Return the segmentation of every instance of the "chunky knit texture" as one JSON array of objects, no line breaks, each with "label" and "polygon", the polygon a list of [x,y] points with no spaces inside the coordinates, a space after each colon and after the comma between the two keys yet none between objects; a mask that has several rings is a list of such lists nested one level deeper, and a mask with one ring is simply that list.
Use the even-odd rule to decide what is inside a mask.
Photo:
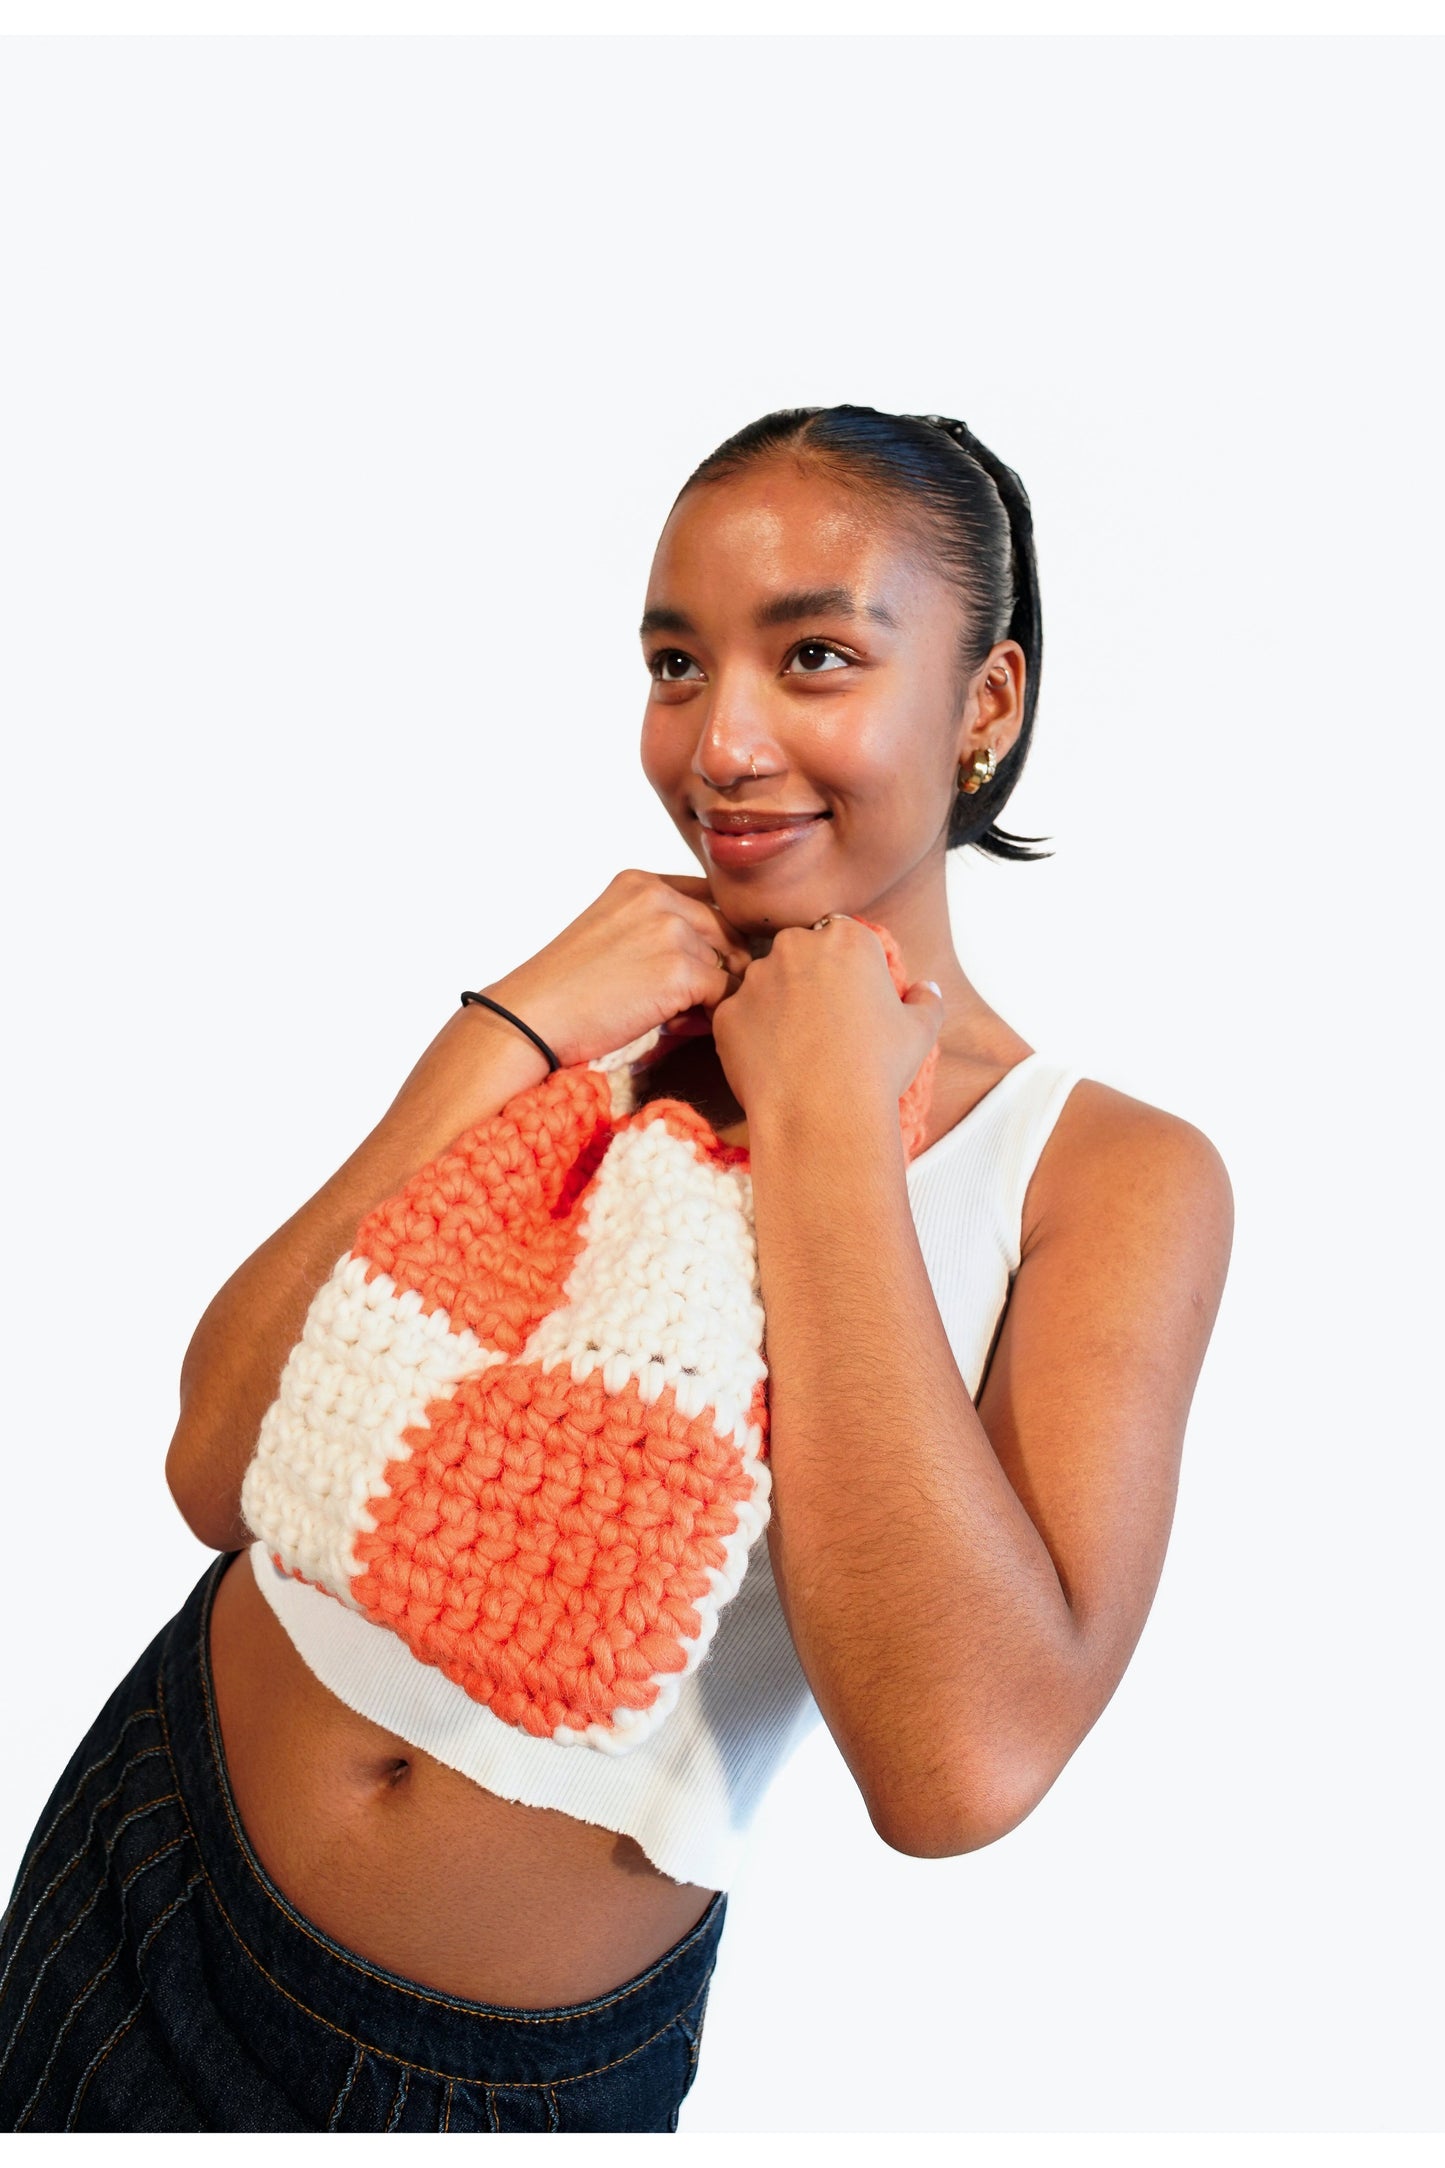
[{"label": "chunky knit texture", "polygon": [[[561,1751],[554,1741],[502,1721],[433,1664],[419,1662],[399,1635],[278,1567],[260,1539],[249,1546],[254,1580],[291,1646],[329,1693],[368,1722],[503,1799],[556,1812],[631,1837],[661,1873],[708,1890],[733,1887],[742,1871],[760,1809],[790,1759],[823,1725],[784,1617],[766,1537],[752,1547],[743,1586],[725,1607],[705,1661],[680,1681],[676,1706],[648,1740],[626,1753]],[[966,1393],[976,1403],[985,1382],[1022,1254],[1026,1193],[1044,1146],[1079,1074],[1067,1065],[1037,1052],[1016,1065],[960,1120],[911,1157],[904,1171],[910,1215],[942,1327]],[[882,1261],[859,1256],[859,1271],[878,1270]]]},{"label": "chunky knit texture", "polygon": [[[386,1627],[504,1721],[540,1738],[626,1753],[651,1734],[676,1705],[681,1680],[701,1662],[769,1517],[767,1378],[748,1151],[724,1144],[697,1110],[674,1098],[635,1107],[635,1063],[658,1042],[655,1030],[607,1057],[556,1071],[460,1138],[369,1216],[313,1303],[242,1483],[242,1516],[280,1567]],[[899,1106],[906,1158],[921,1147],[938,1048],[933,1048]],[[907,985],[893,939],[877,926],[900,995]]]}]

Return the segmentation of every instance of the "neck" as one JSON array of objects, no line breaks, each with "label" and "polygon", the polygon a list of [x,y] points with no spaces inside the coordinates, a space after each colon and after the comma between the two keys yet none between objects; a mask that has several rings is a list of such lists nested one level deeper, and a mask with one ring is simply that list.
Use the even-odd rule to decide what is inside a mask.
[{"label": "neck", "polygon": [[861,909],[859,915],[886,925],[898,945],[909,981],[930,978],[940,986],[951,1019],[956,1007],[979,1001],[962,968],[954,944],[943,853],[937,850]]},{"label": "neck", "polygon": [[[984,1006],[965,974],[954,946],[942,851],[932,853],[884,891],[867,901],[850,900],[829,906],[886,926],[897,942],[909,980],[931,979],[941,987],[950,1022]],[[773,930],[750,933],[749,946],[754,957],[766,955],[771,947]]]},{"label": "neck", "polygon": [[[837,907],[886,926],[897,942],[910,983],[927,977],[939,984],[946,1008],[940,1048],[942,1060],[965,1077],[980,1064],[988,1068],[1009,1065],[1029,1051],[1028,1045],[986,1002],[967,977],[954,945],[943,850],[937,847],[886,889],[869,900],[840,902]],[[753,955],[766,954],[772,939],[771,932],[750,937]]]}]

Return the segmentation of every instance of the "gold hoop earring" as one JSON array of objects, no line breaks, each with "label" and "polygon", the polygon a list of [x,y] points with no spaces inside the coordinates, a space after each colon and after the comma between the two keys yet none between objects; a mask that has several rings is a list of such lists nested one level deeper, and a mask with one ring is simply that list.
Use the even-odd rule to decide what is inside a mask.
[{"label": "gold hoop earring", "polygon": [[755,756],[750,755],[750,768],[753,778],[756,779],[757,775],[755,760]]},{"label": "gold hoop earring", "polygon": [[996,762],[992,747],[985,746],[966,770],[963,761],[958,762],[958,790],[965,794],[972,794],[991,781],[996,771]]}]

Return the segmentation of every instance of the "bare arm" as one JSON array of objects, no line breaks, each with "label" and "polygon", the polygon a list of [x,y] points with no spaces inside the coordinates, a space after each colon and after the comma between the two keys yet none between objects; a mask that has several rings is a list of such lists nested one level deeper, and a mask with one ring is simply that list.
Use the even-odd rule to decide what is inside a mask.
[{"label": "bare arm", "polygon": [[841,1097],[762,1116],[754,1132],[755,1197],[770,1350],[774,1515],[768,1534],[781,1601],[806,1675],[881,1835],[900,1850],[937,1857],[991,1842],[1021,1821],[1049,1788],[1113,1694],[1141,1632],[1163,1567],[1189,1406],[1221,1295],[1233,1226],[1229,1181],[1213,1145],[1191,1125],[1085,1079],[1060,1117],[1035,1179],[1035,1223],[976,1408],[952,1359],[910,1214],[896,1113]]},{"label": "bare arm", "polygon": [[720,1055],[748,1121],[769,1376],[772,1515],[767,1535],[779,1596],[806,1677],[881,1835],[899,1850],[936,1857],[994,1842],[1033,1810],[1108,1702],[1139,1638],[1162,1569],[1188,1412],[1223,1288],[1234,1225],[1232,1191],[1219,1153],[1193,1125],[1086,1078],[1076,1082],[1043,1149],[1023,1203],[1020,1262],[976,1407],[954,1360],[912,1219],[897,1101],[936,1022],[922,981],[900,1003],[875,936],[845,916],[811,930],[785,928],[713,1018]]}]

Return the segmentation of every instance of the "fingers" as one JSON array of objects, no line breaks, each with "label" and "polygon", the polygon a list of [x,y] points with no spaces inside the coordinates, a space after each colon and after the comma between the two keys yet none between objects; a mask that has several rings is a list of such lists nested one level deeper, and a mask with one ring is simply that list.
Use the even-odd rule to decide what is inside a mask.
[{"label": "fingers", "polygon": [[711,960],[724,976],[740,977],[751,961],[751,951],[740,940],[735,930],[713,907],[680,896],[677,901],[678,914],[695,940],[699,956]]},{"label": "fingers", "polygon": [[686,874],[671,874],[663,873],[655,877],[682,895],[707,902],[711,901],[710,885],[704,877]]},{"label": "fingers", "polygon": [[740,974],[752,959],[751,949],[739,930],[730,923],[713,902],[709,885],[700,875],[663,874],[656,877],[668,888],[672,889],[679,900],[678,907],[689,923],[697,926],[729,956],[733,970]]},{"label": "fingers", "polygon": [[679,910],[665,912],[656,924],[663,937],[662,968],[665,975],[658,988],[671,998],[674,1014],[680,1016],[695,1008],[703,1012],[710,1030],[712,1011],[737,988],[750,961],[747,951],[741,951],[705,907],[679,898]]},{"label": "fingers", "polygon": [[707,1012],[710,1027],[711,1010],[739,988],[748,960],[745,956],[740,964],[731,952],[709,943],[705,950],[698,948],[698,959],[708,973],[708,985],[698,1004]]},{"label": "fingers", "polygon": [[930,980],[917,980],[905,990],[902,1005],[916,1014],[919,1020],[919,1027],[926,1035],[920,1061],[939,1040],[945,1017],[945,1005],[938,983]]}]

